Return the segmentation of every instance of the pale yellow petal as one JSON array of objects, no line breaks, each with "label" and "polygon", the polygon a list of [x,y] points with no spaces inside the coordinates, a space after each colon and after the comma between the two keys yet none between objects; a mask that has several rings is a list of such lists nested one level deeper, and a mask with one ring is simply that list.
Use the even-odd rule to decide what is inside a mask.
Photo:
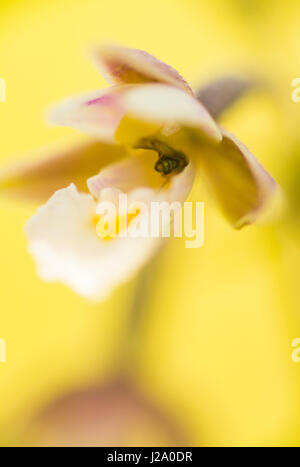
[{"label": "pale yellow petal", "polygon": [[45,202],[56,191],[61,188],[65,187],[74,182],[80,191],[87,191],[86,180],[97,172],[103,167],[110,164],[114,161],[121,159],[124,154],[124,150],[120,147],[99,142],[94,140],[58,145],[52,148],[46,148],[40,151],[41,155],[33,160],[12,165],[5,168],[0,171],[0,195],[15,197],[19,199],[28,201]]},{"label": "pale yellow petal", "polygon": [[206,180],[220,207],[226,217],[235,228],[240,228],[245,225],[254,223],[257,220],[267,211],[274,197],[276,190],[276,183],[272,177],[268,174],[251,153],[238,139],[226,131],[222,129],[223,137],[222,143],[218,145],[208,145],[200,150],[199,155],[199,164],[202,175]]},{"label": "pale yellow petal", "polygon": [[[39,277],[48,282],[61,282],[83,297],[93,301],[101,301],[107,298],[117,286],[127,281],[136,274],[158,249],[161,244],[161,238],[133,238],[129,236],[122,238],[117,237],[109,241],[97,237],[94,220],[97,206],[95,201],[91,195],[79,193],[74,184],[69,187],[58,191],[37,212],[28,222],[26,226],[26,232],[29,244],[29,250],[36,261]],[[136,190],[135,195],[130,196],[130,201],[139,200],[149,204],[155,193],[151,189],[144,188]]]}]

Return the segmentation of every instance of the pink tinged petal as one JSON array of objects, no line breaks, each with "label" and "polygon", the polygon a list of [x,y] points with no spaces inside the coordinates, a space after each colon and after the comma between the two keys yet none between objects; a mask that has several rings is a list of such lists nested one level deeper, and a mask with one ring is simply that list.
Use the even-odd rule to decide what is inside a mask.
[{"label": "pink tinged petal", "polygon": [[154,166],[157,159],[157,154],[152,151],[142,150],[138,152],[138,154],[130,157],[106,167],[97,175],[88,180],[88,187],[92,195],[97,199],[101,198],[101,193],[107,188],[113,187],[126,193],[129,193],[137,188],[148,187],[155,191],[158,196],[169,202],[176,201],[183,202],[187,197],[191,189],[194,179],[195,171],[192,162],[179,174],[172,177],[168,183],[159,173],[154,170]]},{"label": "pink tinged petal", "polygon": [[200,157],[200,167],[203,175],[206,179],[211,190],[226,217],[233,226],[238,229],[248,224],[252,224],[260,218],[267,212],[273,201],[277,185],[273,178],[268,174],[251,153],[238,139],[226,131],[222,129],[223,137],[221,145],[217,146],[210,145],[206,147]]},{"label": "pink tinged petal", "polygon": [[124,87],[113,87],[108,89],[97,91],[83,95],[67,99],[55,106],[50,112],[48,116],[49,123],[56,125],[71,127],[98,138],[105,142],[114,142],[115,132],[119,125],[125,113],[121,98]]},{"label": "pink tinged petal", "polygon": [[47,201],[52,194],[59,189],[65,187],[74,182],[80,191],[87,191],[86,180],[104,167],[123,157],[125,151],[120,147],[91,140],[90,141],[77,143],[66,147],[55,147],[41,151],[43,156],[36,160],[16,164],[0,171],[0,195],[15,197],[26,201],[43,202]]},{"label": "pink tinged petal", "polygon": [[[146,84],[144,85],[129,85],[117,86],[104,91],[98,91],[64,101],[51,111],[49,118],[50,123],[72,127],[97,137],[104,141],[112,142],[120,137],[120,131],[124,133],[123,141],[127,134],[130,141],[135,133],[135,127],[140,137],[149,132],[153,133],[163,127],[181,125],[205,134],[209,137],[219,141],[223,138],[218,127],[207,111],[199,101],[181,90],[170,86],[158,84]],[[133,129],[127,126],[123,127],[128,120],[133,122]]]},{"label": "pink tinged petal", "polygon": [[150,82],[165,83],[179,88],[190,94],[193,94],[191,88],[175,69],[142,50],[128,48],[110,44],[106,44],[95,48],[92,52],[92,59],[103,75],[110,84],[138,84]]},{"label": "pink tinged petal", "polygon": [[218,141],[222,141],[222,135],[217,125],[203,105],[198,100],[179,89],[173,87],[160,84],[148,84],[144,85],[131,87],[123,96],[124,104],[127,110],[128,114],[135,118],[151,123],[164,124],[179,124],[185,127],[200,131],[209,137]]}]

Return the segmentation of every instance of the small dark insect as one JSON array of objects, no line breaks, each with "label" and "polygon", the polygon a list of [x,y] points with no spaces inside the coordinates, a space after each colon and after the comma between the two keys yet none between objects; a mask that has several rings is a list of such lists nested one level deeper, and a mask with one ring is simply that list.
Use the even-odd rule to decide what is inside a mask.
[{"label": "small dark insect", "polygon": [[159,140],[155,138],[144,138],[139,141],[135,147],[140,148],[153,150],[158,153],[159,158],[154,167],[155,170],[160,173],[164,176],[168,176],[172,173],[180,173],[188,164],[188,160],[184,153],[178,151],[174,149],[166,143]]},{"label": "small dark insect", "polygon": [[159,158],[155,165],[155,170],[165,176],[166,176],[172,173],[178,173],[182,171],[187,164],[186,160],[187,159],[178,157],[174,158],[169,156],[163,155],[159,155]]}]

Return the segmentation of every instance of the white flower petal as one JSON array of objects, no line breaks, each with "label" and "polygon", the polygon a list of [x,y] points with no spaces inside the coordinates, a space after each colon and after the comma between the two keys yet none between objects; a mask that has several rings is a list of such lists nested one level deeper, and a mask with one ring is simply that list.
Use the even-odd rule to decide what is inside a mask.
[{"label": "white flower petal", "polygon": [[126,110],[122,104],[121,97],[124,90],[128,86],[116,86],[108,89],[100,90],[65,99],[51,109],[48,115],[48,119],[49,123],[56,125],[71,127],[96,137],[106,142],[114,142],[115,132],[124,116]]},{"label": "white flower petal", "polygon": [[[79,193],[74,185],[70,185],[69,187],[58,191],[50,199],[28,222],[26,226],[26,232],[29,242],[29,249],[36,261],[40,277],[44,280],[64,283],[80,295],[95,301],[100,301],[104,299],[112,292],[115,287],[131,278],[155,252],[162,242],[160,238],[118,238],[108,241],[104,241],[97,237],[93,220],[96,210],[96,204],[91,195]],[[139,199],[149,202],[155,195],[152,189],[144,189],[136,191],[135,196]]]},{"label": "white flower petal", "polygon": [[91,140],[83,141],[56,145],[37,152],[38,157],[33,160],[12,164],[5,169],[0,171],[0,193],[9,196],[15,197],[23,201],[36,201],[40,203],[46,202],[53,193],[59,189],[67,186],[71,183],[75,183],[80,191],[87,191],[86,180],[107,165],[124,158],[124,148],[117,145],[106,144],[96,140]]}]

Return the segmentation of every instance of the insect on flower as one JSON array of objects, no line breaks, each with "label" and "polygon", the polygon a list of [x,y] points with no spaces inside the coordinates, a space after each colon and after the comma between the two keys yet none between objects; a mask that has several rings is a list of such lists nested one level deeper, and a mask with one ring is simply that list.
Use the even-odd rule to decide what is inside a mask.
[{"label": "insect on flower", "polygon": [[261,166],[247,148],[228,132],[219,126],[194,94],[191,88],[176,70],[143,51],[108,44],[97,47],[91,52],[94,61],[112,87],[66,100],[54,108],[49,115],[50,123],[73,127],[93,137],[90,141],[77,147],[57,152],[47,159],[10,170],[0,178],[0,190],[46,202],[27,223],[26,230],[30,251],[36,261],[40,277],[45,280],[63,282],[82,296],[95,300],[102,300],[119,284],[128,280],[150,259],[160,246],[161,238],[123,238],[121,226],[118,237],[110,241],[98,235],[100,229],[97,222],[104,203],[108,201],[116,204],[115,214],[120,227],[125,213],[121,212],[115,196],[123,192],[133,201],[142,201],[150,204],[157,201],[184,202],[192,187],[195,176],[199,175],[208,186],[221,210],[233,227],[237,229],[254,222],[263,215],[275,195],[276,184],[273,179]]},{"label": "insect on flower", "polygon": [[167,143],[154,139],[150,139],[144,138],[138,142],[136,148],[140,148],[152,150],[156,151],[158,154],[158,160],[155,164],[154,168],[158,172],[165,176],[172,174],[177,174],[181,172],[188,164],[188,160],[184,153],[177,151],[170,147]]}]

